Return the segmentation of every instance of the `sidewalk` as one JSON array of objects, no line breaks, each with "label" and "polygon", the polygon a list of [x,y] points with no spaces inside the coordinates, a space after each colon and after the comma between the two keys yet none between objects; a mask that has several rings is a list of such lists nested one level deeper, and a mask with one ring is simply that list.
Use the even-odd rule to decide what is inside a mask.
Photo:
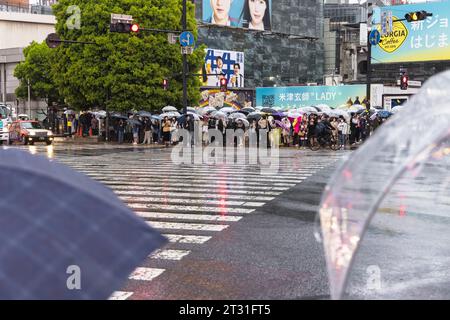
[{"label": "sidewalk", "polygon": [[120,144],[115,141],[111,142],[107,142],[97,136],[89,136],[85,137],[73,136],[72,137],[68,136],[69,137],[55,137],[54,142],[55,144],[59,144],[61,145],[65,144],[80,145],[105,145],[119,147],[137,147],[156,148],[160,148],[165,146],[161,144],[147,144],[143,145],[143,144],[134,145],[131,143],[125,142]]}]

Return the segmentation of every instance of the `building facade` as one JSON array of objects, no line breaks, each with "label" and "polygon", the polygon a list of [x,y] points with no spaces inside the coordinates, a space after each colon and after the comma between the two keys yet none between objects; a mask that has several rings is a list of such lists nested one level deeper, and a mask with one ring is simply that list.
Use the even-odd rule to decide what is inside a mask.
[{"label": "building facade", "polygon": [[226,50],[242,52],[245,54],[245,87],[252,88],[263,86],[280,86],[311,83],[318,83],[322,81],[324,57],[323,52],[323,0],[282,0],[273,2],[271,16],[272,27],[270,31],[257,31],[236,27],[219,26],[203,21],[203,1],[211,2],[216,0],[195,0],[196,10],[196,17],[199,27],[199,44],[204,44],[209,48],[220,50]]}]

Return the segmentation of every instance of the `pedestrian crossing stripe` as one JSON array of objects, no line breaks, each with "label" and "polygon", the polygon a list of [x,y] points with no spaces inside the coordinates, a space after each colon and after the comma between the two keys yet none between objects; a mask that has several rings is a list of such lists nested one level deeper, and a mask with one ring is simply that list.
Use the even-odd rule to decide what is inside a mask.
[{"label": "pedestrian crossing stripe", "polygon": [[228,225],[202,224],[186,223],[165,222],[151,221],[147,221],[147,223],[151,226],[156,229],[172,229],[185,230],[208,231],[217,232],[222,231],[230,226]]},{"label": "pedestrian crossing stripe", "polygon": [[152,268],[138,267],[130,274],[129,279],[132,280],[150,281],[162,274],[165,270],[165,269]]},{"label": "pedestrian crossing stripe", "polygon": [[153,253],[153,254],[149,257],[153,259],[172,260],[180,260],[184,257],[188,255],[191,251],[187,250],[183,250],[165,249],[167,250],[161,249],[163,250],[158,250]]},{"label": "pedestrian crossing stripe", "polygon": [[194,214],[189,214],[179,213],[181,214],[173,213],[149,212],[144,212],[136,211],[135,213],[139,216],[143,218],[150,219],[178,219],[191,220],[214,221],[236,222],[242,219],[242,216],[216,215]]}]

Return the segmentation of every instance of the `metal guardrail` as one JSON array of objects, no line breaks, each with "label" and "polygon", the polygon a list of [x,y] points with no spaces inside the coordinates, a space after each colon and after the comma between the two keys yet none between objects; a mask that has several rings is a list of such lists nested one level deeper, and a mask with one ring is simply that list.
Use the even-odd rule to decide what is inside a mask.
[{"label": "metal guardrail", "polygon": [[26,5],[22,5],[3,3],[0,2],[0,12],[6,12],[27,13],[31,14],[52,15],[53,13],[51,7],[46,5],[32,4]]}]

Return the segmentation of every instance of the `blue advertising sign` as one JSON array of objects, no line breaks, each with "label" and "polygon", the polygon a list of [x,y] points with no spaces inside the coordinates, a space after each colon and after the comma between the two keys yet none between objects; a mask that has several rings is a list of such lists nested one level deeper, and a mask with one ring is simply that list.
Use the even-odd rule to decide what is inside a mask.
[{"label": "blue advertising sign", "polygon": [[358,99],[360,103],[365,99],[366,91],[366,85],[346,85],[342,86],[311,86],[289,87],[276,87],[256,88],[256,107],[270,107],[278,109],[297,108],[307,106],[314,106],[322,104],[325,104],[333,108],[346,104],[350,101],[354,104]]},{"label": "blue advertising sign", "polygon": [[[450,60],[450,31],[449,27],[450,11],[450,4],[448,1],[440,2],[422,3],[405,5],[391,6],[377,8],[378,13],[374,13],[374,17],[381,17],[380,12],[387,11],[392,11],[393,21],[393,30],[387,34],[382,36],[380,44],[372,49],[372,63],[389,63],[408,62],[429,61]],[[400,19],[404,19],[406,14],[424,10],[433,15],[424,20],[412,22],[402,21],[395,21]],[[373,27],[381,31],[381,22],[378,18],[373,21]]]}]

